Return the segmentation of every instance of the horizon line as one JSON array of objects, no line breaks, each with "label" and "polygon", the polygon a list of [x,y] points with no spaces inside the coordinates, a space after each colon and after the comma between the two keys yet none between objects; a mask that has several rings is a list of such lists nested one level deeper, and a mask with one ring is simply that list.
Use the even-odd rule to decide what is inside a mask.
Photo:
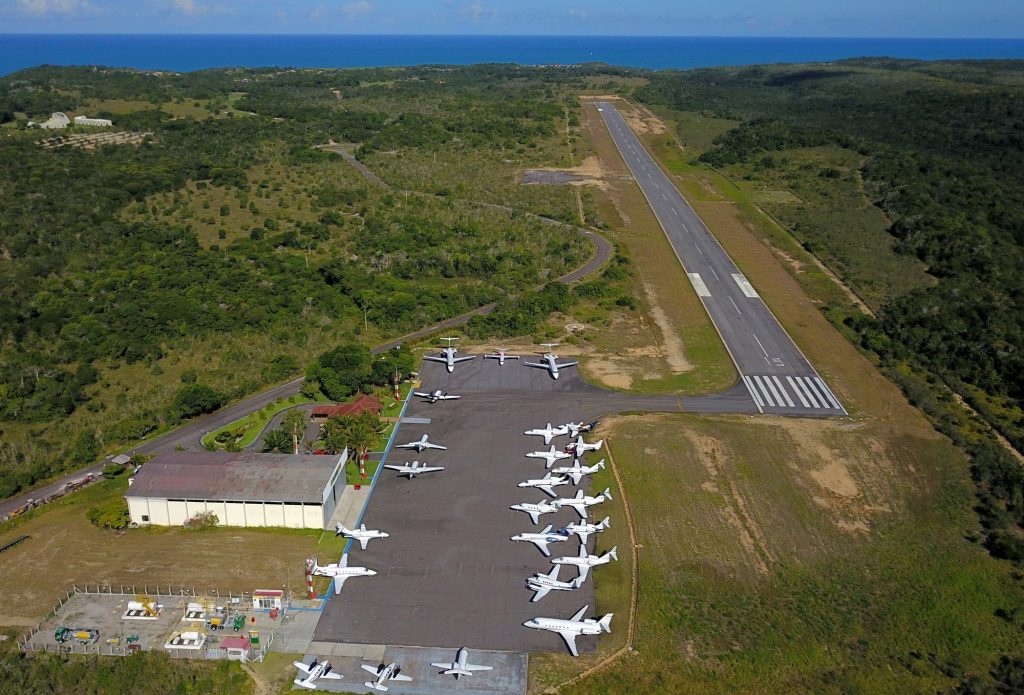
[{"label": "horizon line", "polygon": [[385,37],[408,38],[593,38],[598,39],[621,38],[644,39],[717,39],[800,40],[864,41],[1024,41],[1024,36],[993,37],[989,36],[858,36],[800,35],[706,35],[627,34],[539,33],[530,34],[512,33],[343,33],[311,32],[299,33],[264,32],[58,32],[12,31],[14,32],[0,32],[0,37],[36,36],[42,37],[59,36],[87,36],[204,37],[248,36],[257,37],[298,37],[374,38]]}]

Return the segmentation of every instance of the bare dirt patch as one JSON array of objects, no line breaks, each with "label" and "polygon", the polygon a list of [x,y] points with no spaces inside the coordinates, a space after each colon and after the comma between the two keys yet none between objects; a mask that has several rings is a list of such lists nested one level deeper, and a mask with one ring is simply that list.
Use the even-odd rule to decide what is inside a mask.
[{"label": "bare dirt patch", "polygon": [[591,359],[586,362],[587,369],[597,380],[613,388],[629,389],[632,385],[633,381],[633,377],[629,374],[623,371],[623,365],[619,364],[618,361],[610,359]]},{"label": "bare dirt patch", "polygon": [[680,373],[693,369],[693,365],[687,360],[683,342],[668,316],[659,304],[655,291],[649,283],[643,282],[643,288],[650,304],[649,313],[662,333],[662,346],[664,350],[664,358],[673,372]]}]

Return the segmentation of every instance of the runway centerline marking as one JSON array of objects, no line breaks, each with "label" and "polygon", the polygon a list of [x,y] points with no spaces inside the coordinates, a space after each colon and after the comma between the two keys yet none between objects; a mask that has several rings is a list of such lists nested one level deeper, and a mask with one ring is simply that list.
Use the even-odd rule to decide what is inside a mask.
[{"label": "runway centerline marking", "polygon": [[738,314],[742,315],[742,312],[736,304],[732,297],[730,295],[729,300]]},{"label": "runway centerline marking", "polygon": [[764,354],[766,360],[769,359],[769,356],[763,345],[759,339],[756,334],[752,334],[752,335],[760,348]]}]

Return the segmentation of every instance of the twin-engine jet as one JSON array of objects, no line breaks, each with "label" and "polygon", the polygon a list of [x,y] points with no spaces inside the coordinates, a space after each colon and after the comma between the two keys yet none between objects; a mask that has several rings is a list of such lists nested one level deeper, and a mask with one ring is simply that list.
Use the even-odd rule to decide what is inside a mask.
[{"label": "twin-engine jet", "polygon": [[524,541],[532,543],[538,548],[545,557],[550,557],[551,553],[547,546],[550,543],[567,541],[571,536],[569,532],[552,531],[552,526],[550,523],[544,530],[539,533],[521,533],[511,537],[511,541]]},{"label": "twin-engine jet", "polygon": [[549,472],[544,478],[538,479],[529,479],[517,485],[521,488],[536,488],[541,490],[554,499],[558,496],[554,488],[561,485],[565,485],[569,483],[569,479],[561,476],[553,476]]},{"label": "twin-engine jet", "polygon": [[583,585],[585,578],[580,576],[570,581],[558,581],[560,566],[556,564],[549,573],[537,573],[535,576],[527,578],[526,583],[528,588],[537,593],[531,598],[531,602],[537,602],[545,596],[552,590],[566,591],[576,589]]},{"label": "twin-engine jet", "polygon": [[294,684],[303,688],[313,690],[317,690],[317,680],[321,679],[330,680],[339,680],[343,678],[342,675],[333,671],[331,666],[328,661],[319,662],[315,659],[308,666],[302,662],[293,662],[293,666],[305,675],[305,677],[292,680]]},{"label": "twin-engine jet", "polygon": [[544,439],[544,444],[549,445],[553,438],[564,435],[568,433],[568,429],[566,426],[552,427],[550,422],[543,428],[538,428],[525,431],[524,434],[530,436],[542,436]]},{"label": "twin-engine jet", "polygon": [[340,562],[336,564],[329,564],[325,566],[319,566],[314,557],[312,574],[319,576],[324,576],[333,578],[334,582],[334,593],[339,594],[345,581],[351,577],[364,576],[373,576],[378,574],[374,571],[364,567],[348,566],[348,553],[341,556]]},{"label": "twin-engine jet", "polygon": [[457,350],[453,347],[452,343],[460,338],[455,337],[440,338],[448,342],[448,347],[444,348],[440,356],[424,356],[425,360],[445,363],[447,372],[452,373],[456,363],[475,359],[474,355],[460,357],[456,357]]},{"label": "twin-engine jet", "polygon": [[493,666],[479,665],[469,663],[469,650],[465,647],[461,647],[457,652],[455,661],[451,663],[436,663],[432,662],[431,666],[443,669],[441,675],[453,675],[457,681],[463,675],[469,676],[475,671],[488,671],[493,669]]},{"label": "twin-engine jet", "polygon": [[519,360],[521,356],[515,355],[508,355],[506,348],[495,348],[495,354],[485,354],[484,359],[494,359],[498,360],[499,366],[503,366],[507,359],[512,359]]},{"label": "twin-engine jet", "polygon": [[357,540],[360,544],[362,550],[366,550],[367,545],[370,540],[376,538],[388,538],[389,534],[379,530],[368,530],[365,524],[361,524],[358,529],[349,529],[339,522],[336,527],[336,536],[340,535],[346,538]]},{"label": "twin-engine jet", "polygon": [[365,664],[361,664],[361,668],[374,675],[376,680],[372,681],[364,682],[364,686],[376,690],[386,692],[390,689],[384,684],[389,681],[398,681],[409,682],[413,680],[411,677],[400,673],[400,667],[393,662],[386,665],[382,663],[377,667],[373,667]]},{"label": "twin-engine jet", "polygon": [[587,475],[591,475],[605,468],[605,460],[603,459],[592,466],[586,466],[581,464],[579,459],[575,459],[572,466],[554,468],[551,473],[555,475],[567,476],[572,479],[573,485],[578,485],[583,476]]},{"label": "twin-engine jet", "polygon": [[585,580],[588,575],[590,568],[609,563],[613,560],[617,560],[617,546],[599,556],[595,555],[590,555],[583,544],[581,544],[578,556],[565,556],[551,559],[551,563],[555,565],[575,565],[578,569],[579,577]]},{"label": "twin-engine jet", "polygon": [[563,498],[555,499],[551,504],[560,509],[567,506],[573,508],[583,520],[588,518],[587,508],[604,502],[612,499],[610,489],[606,488],[602,493],[596,496],[585,495],[583,490],[579,490],[574,498]]},{"label": "twin-engine jet", "polygon": [[597,635],[602,631],[610,633],[610,625],[613,613],[606,614],[599,619],[582,619],[589,606],[585,605],[568,620],[540,617],[529,620],[522,624],[528,628],[545,630],[558,633],[565,642],[572,656],[578,656],[575,640],[580,635]]},{"label": "twin-engine jet", "polygon": [[526,457],[533,458],[540,458],[546,460],[545,468],[550,468],[556,461],[571,457],[571,454],[562,451],[558,451],[553,444],[550,447],[549,451],[537,451],[526,454]]},{"label": "twin-engine jet", "polygon": [[578,365],[577,361],[559,363],[557,356],[550,350],[559,344],[557,343],[544,343],[543,346],[549,348],[549,351],[545,353],[541,356],[541,362],[523,362],[524,366],[546,369],[551,377],[556,380],[559,378],[559,370]]},{"label": "twin-engine jet", "polygon": [[570,523],[558,531],[572,535],[578,535],[582,544],[585,545],[590,535],[596,533],[600,533],[610,527],[610,517],[606,516],[600,523],[596,524],[586,522]]},{"label": "twin-engine jet", "polygon": [[429,466],[423,465],[417,460],[411,463],[397,464],[385,464],[385,468],[396,471],[399,477],[404,475],[410,480],[420,474],[425,473],[442,471],[445,467],[437,466]]},{"label": "twin-engine jet", "polygon": [[433,404],[438,401],[459,399],[461,397],[457,395],[450,395],[446,392],[439,389],[428,392],[414,392],[415,396],[426,399],[429,403]]},{"label": "twin-engine jet", "polygon": [[539,523],[539,516],[543,514],[558,512],[559,507],[552,503],[545,500],[542,500],[536,504],[528,503],[523,503],[511,505],[510,509],[518,511],[522,511],[528,514],[535,525]]},{"label": "twin-engine jet", "polygon": [[397,445],[395,445],[395,448],[402,448],[413,449],[419,453],[426,449],[430,449],[447,450],[447,447],[437,444],[428,441],[428,435],[424,434],[420,439],[415,441]]}]

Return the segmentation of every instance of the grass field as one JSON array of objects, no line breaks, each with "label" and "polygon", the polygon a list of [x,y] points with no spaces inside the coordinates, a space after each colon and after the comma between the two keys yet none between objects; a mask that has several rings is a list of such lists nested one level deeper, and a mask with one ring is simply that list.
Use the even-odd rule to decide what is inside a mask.
[{"label": "grass field", "polygon": [[124,494],[127,483],[124,479],[101,482],[0,528],[0,545],[28,533],[31,539],[0,555],[0,588],[7,596],[6,606],[0,613],[0,625],[29,626],[37,622],[63,592],[73,584],[166,585],[246,591],[259,587],[286,587],[299,594],[304,593],[304,559],[316,555],[337,559],[343,544],[331,533],[309,530],[220,528],[196,533],[178,528],[143,527],[120,533],[96,528],[85,519],[86,509]]},{"label": "grass field", "polygon": [[280,399],[271,403],[266,407],[237,420],[207,434],[202,439],[203,446],[212,446],[216,441],[217,436],[221,433],[245,428],[243,434],[236,442],[240,448],[244,448],[255,441],[277,413],[300,404],[312,402],[314,400],[300,394]]}]

